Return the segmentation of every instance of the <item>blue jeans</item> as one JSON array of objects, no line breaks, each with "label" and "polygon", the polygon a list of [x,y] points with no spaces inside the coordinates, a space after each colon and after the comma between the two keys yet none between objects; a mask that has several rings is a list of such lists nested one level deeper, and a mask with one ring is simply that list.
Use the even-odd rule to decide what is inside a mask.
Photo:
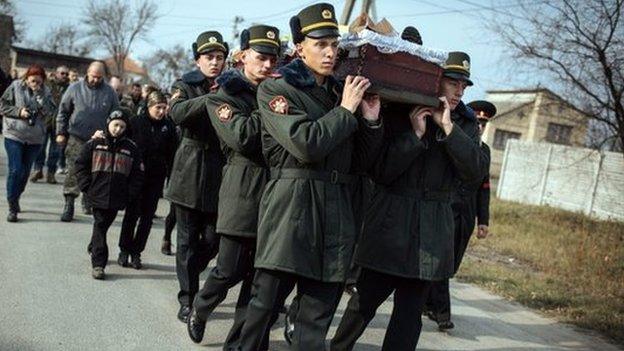
[{"label": "blue jeans", "polygon": [[41,144],[26,144],[12,139],[4,138],[4,143],[8,159],[7,190],[7,198],[9,201],[18,200],[25,188],[31,168],[41,148]]},{"label": "blue jeans", "polygon": [[[37,158],[34,166],[35,170],[42,170],[45,162],[48,173],[55,173],[57,168],[57,164],[59,160],[59,149],[55,140],[56,135],[52,131],[48,131],[45,136],[41,149]],[[48,140],[49,141],[48,158],[46,163],[46,149],[48,145]]]}]

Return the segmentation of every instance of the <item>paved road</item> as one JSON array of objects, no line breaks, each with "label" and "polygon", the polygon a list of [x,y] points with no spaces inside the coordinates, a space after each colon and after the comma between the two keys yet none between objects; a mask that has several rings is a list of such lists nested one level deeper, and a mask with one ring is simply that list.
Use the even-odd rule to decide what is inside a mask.
[{"label": "paved road", "polygon": [[[118,252],[116,245],[120,227],[119,217],[108,234],[111,256],[105,281],[95,281],[90,276],[90,263],[86,250],[91,228],[91,218],[80,214],[74,223],[68,224],[58,221],[62,206],[61,185],[35,184],[29,183],[21,202],[23,212],[17,225],[4,221],[7,208],[5,200],[6,160],[3,146],[0,152],[0,181],[2,185],[0,209],[0,350],[219,350],[233,317],[237,287],[216,311],[209,322],[203,346],[196,346],[188,339],[184,325],[177,321],[177,284],[174,267],[174,258],[159,254],[160,237],[163,232],[163,220],[156,220],[144,257],[145,269],[138,271],[117,266],[114,261]],[[418,350],[619,350],[599,338],[542,317],[516,304],[512,304],[471,285],[452,283],[456,329],[448,333],[439,333],[432,322],[425,320]],[[392,305],[391,299],[381,306],[377,315],[355,349],[361,351],[379,350]],[[271,350],[287,350],[280,323],[272,332]],[[343,298],[330,332],[332,336],[347,302]],[[157,214],[165,216],[168,206],[162,201]]]}]

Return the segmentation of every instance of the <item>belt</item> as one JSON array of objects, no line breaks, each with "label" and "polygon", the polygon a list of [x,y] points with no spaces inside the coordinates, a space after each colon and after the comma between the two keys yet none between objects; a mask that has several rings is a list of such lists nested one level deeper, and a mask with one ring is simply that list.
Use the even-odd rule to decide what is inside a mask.
[{"label": "belt", "polygon": [[425,189],[417,189],[405,187],[389,187],[385,186],[377,185],[378,188],[386,192],[390,193],[394,195],[402,196],[414,198],[419,200],[440,201],[451,201],[453,192],[449,191],[440,190],[436,191]]},{"label": "belt", "polygon": [[270,179],[303,179],[318,180],[335,184],[347,184],[353,182],[355,178],[354,176],[338,172],[337,170],[327,171],[321,170],[323,171],[307,169],[287,168],[270,168]]}]

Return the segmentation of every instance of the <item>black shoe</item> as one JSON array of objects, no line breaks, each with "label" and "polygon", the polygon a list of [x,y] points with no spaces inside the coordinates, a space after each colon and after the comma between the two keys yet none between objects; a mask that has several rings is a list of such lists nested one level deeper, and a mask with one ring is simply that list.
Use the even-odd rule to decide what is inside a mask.
[{"label": "black shoe", "polygon": [[121,251],[123,252],[120,252],[118,257],[117,262],[120,266],[124,267],[128,267],[129,265],[129,254],[125,252]]},{"label": "black shoe", "polygon": [[453,322],[449,320],[444,320],[446,321],[441,321],[437,322],[439,331],[444,331],[449,330],[454,328],[454,326]]},{"label": "black shoe", "polygon": [[8,215],[7,216],[7,222],[11,222],[13,223],[18,222],[18,220],[17,213],[13,211],[9,211]]},{"label": "black shoe", "polygon": [[92,272],[92,277],[97,280],[103,280],[105,279],[105,275],[104,268],[102,267],[93,267]]},{"label": "black shoe", "polygon": [[18,201],[16,200],[9,200],[8,202],[9,208],[7,218],[7,222],[17,222],[18,220],[17,216],[18,210]]},{"label": "black shoe", "polygon": [[21,213],[21,208],[19,203],[19,199],[15,201],[15,210],[17,213]]},{"label": "black shoe", "polygon": [[179,310],[177,316],[177,317],[181,322],[186,323],[191,310],[190,306],[184,305],[182,305]]},{"label": "black shoe", "polygon": [[61,221],[66,222],[70,222],[73,220],[74,214],[74,197],[66,194],[65,199],[65,204],[61,218]]},{"label": "black shoe", "polygon": [[187,319],[187,330],[190,338],[194,342],[199,344],[202,340],[204,335],[206,325],[206,321],[202,320],[197,314],[194,309],[190,314]]},{"label": "black shoe", "polygon": [[295,328],[294,322],[291,319],[288,313],[285,314],[284,323],[284,338],[288,345],[292,345],[292,339],[294,334]]},{"label": "black shoe", "polygon": [[165,255],[169,256],[173,255],[173,252],[171,250],[171,242],[169,241],[163,240],[162,244],[161,245],[161,253]]},{"label": "black shoe", "polygon": [[131,254],[131,263],[132,267],[138,270],[139,270],[143,267],[141,261],[140,254]]}]

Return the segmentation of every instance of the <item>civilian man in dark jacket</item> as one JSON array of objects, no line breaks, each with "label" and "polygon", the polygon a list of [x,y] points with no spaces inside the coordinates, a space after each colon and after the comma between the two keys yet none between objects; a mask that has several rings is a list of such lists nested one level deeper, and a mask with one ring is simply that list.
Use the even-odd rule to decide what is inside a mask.
[{"label": "civilian man in dark jacket", "polygon": [[119,103],[116,93],[109,85],[104,82],[105,76],[105,67],[102,62],[96,61],[89,66],[85,79],[69,86],[62,98],[56,121],[56,140],[59,145],[66,145],[65,151],[68,173],[64,181],[63,192],[65,199],[65,204],[61,221],[68,222],[72,221],[74,216],[74,199],[80,195],[80,191],[74,170],[74,163],[79,154],[82,147],[97,130],[104,130],[106,126],[106,120],[110,113],[118,107]]},{"label": "civilian man in dark jacket", "polygon": [[386,141],[371,176],[376,185],[369,208],[364,218],[363,232],[356,251],[355,262],[363,268],[356,284],[358,293],[351,296],[346,310],[331,344],[331,351],[352,350],[356,342],[374,316],[377,308],[394,292],[394,305],[382,347],[384,351],[415,351],[422,327],[421,314],[431,282],[449,278],[453,273],[453,214],[450,203],[457,180],[474,181],[483,175],[481,162],[477,122],[471,110],[467,109],[461,101],[465,88],[473,83],[469,79],[469,57],[466,53],[452,52],[447,60],[441,84],[441,101],[444,107],[436,110],[425,107],[408,110],[394,109],[386,112]]},{"label": "civilian man in dark jacket", "polygon": [[135,143],[125,136],[126,130],[131,112],[125,110],[115,110],[110,114],[105,130],[105,138],[95,138],[84,144],[75,163],[75,172],[79,188],[88,196],[93,208],[94,223],[91,241],[88,247],[92,263],[92,275],[94,279],[104,279],[104,269],[108,260],[108,247],[106,243],[106,234],[118,211],[123,209],[138,196],[143,180],[143,165],[140,158],[139,151]]},{"label": "civilian man in dark jacket", "polygon": [[217,215],[218,193],[221,181],[221,173],[224,161],[218,138],[207,114],[204,96],[210,92],[216,78],[223,69],[228,48],[219,32],[209,31],[200,34],[193,45],[193,49],[198,69],[184,74],[181,80],[176,81],[172,86],[171,119],[181,128],[182,139],[176,153],[170,180],[165,197],[176,205],[177,234],[176,270],[180,288],[178,295],[180,306],[178,318],[185,323],[190,312],[190,306],[199,288],[199,275],[218,251],[218,237],[215,231]]}]

